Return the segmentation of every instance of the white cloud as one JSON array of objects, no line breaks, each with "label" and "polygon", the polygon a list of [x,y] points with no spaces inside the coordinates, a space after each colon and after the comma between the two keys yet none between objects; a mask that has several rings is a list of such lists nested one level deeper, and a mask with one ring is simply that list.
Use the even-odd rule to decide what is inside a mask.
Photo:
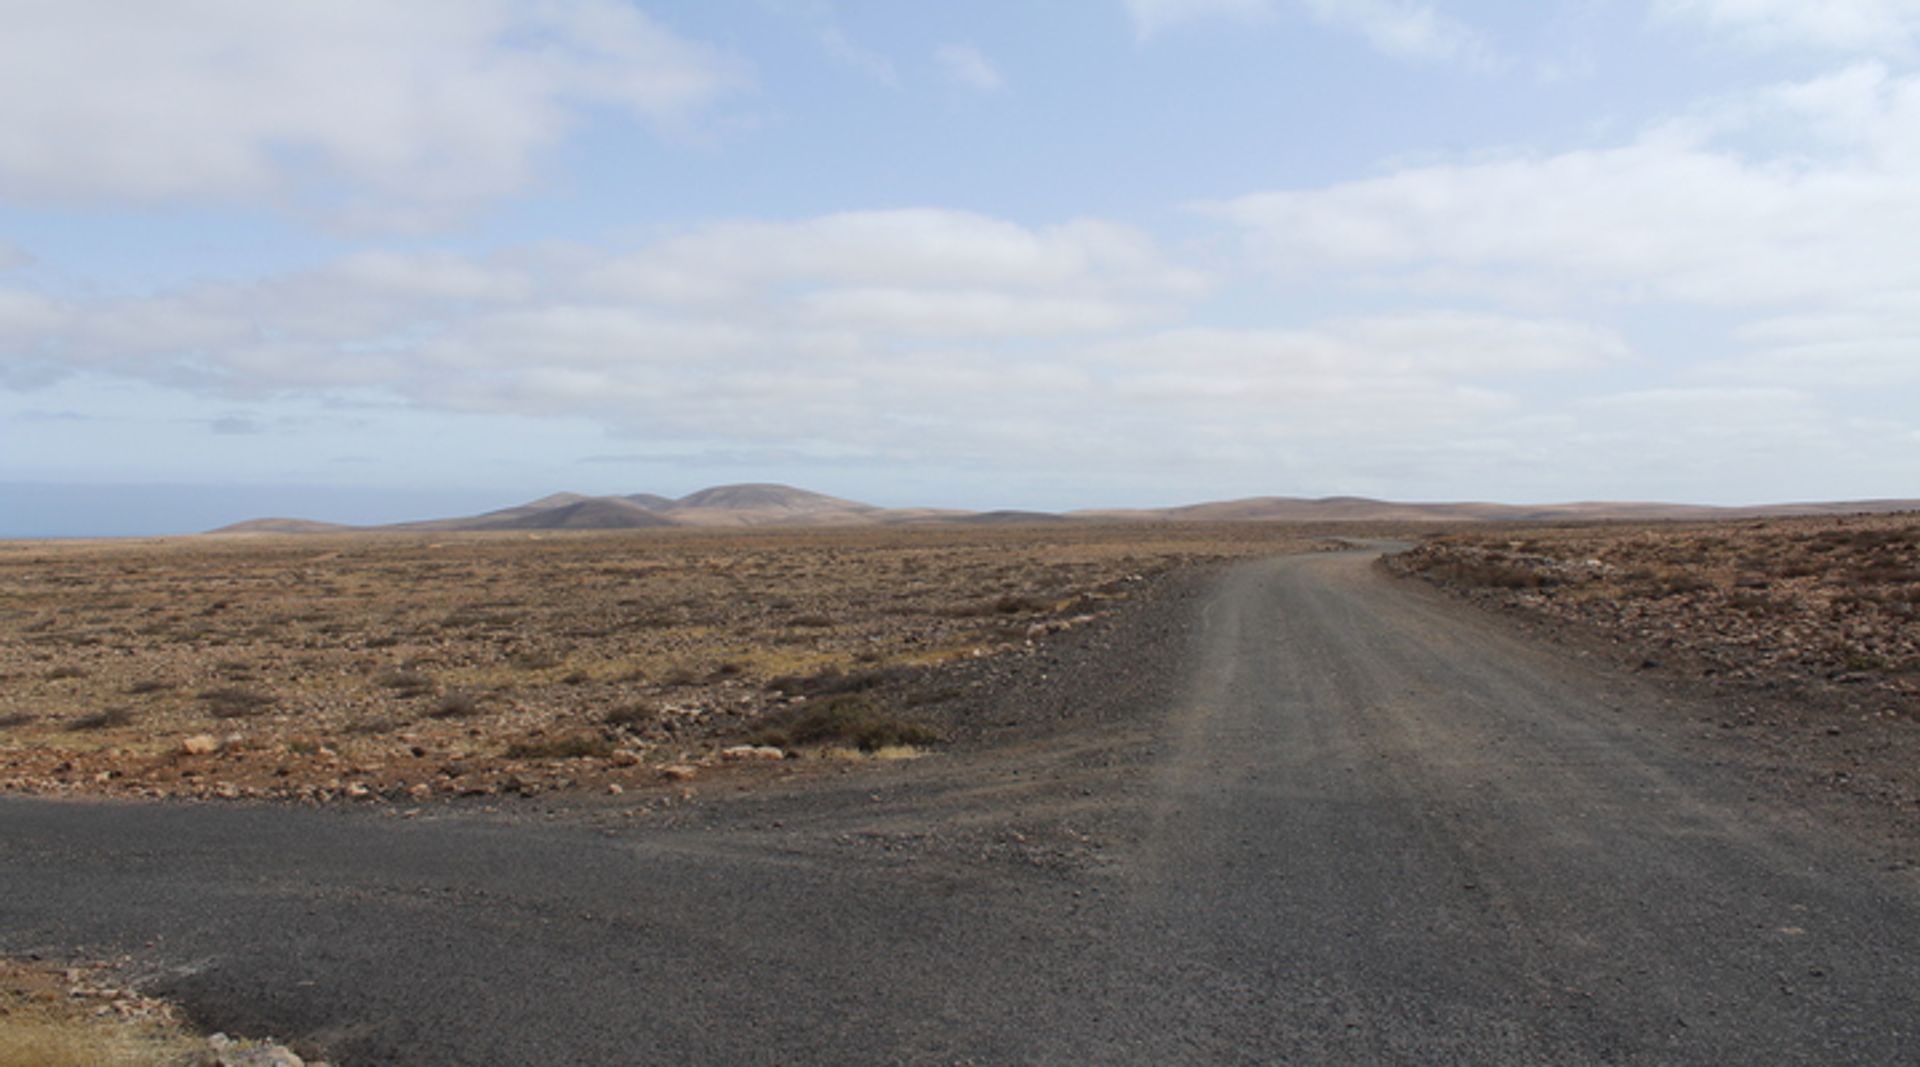
[{"label": "white cloud", "polygon": [[[1446,298],[1513,313],[1548,308],[1570,320],[1501,342],[1464,329],[1459,344],[1445,344],[1429,323],[1412,328],[1437,352],[1485,352],[1493,366],[1519,369],[1529,351],[1567,360],[1568,370],[1632,360],[1638,388],[1544,407],[1536,424],[1508,411],[1510,456],[1536,449],[1563,457],[1562,477],[1596,486],[1672,486],[1670,496],[1776,498],[1783,483],[1808,496],[1891,491],[1914,467],[1893,453],[1913,425],[1912,392],[1920,377],[1920,261],[1910,253],[1910,235],[1920,231],[1920,79],[1870,62],[1804,82],[1762,88],[1654,125],[1622,144],[1553,153],[1520,152],[1395,169],[1380,176],[1315,188],[1255,194],[1204,209],[1241,226],[1250,254],[1289,289],[1304,285],[1362,294],[1370,301]],[[1608,333],[1585,335],[1576,322],[1632,321],[1648,352],[1640,361]],[[1616,475],[1590,468],[1595,454],[1623,456]],[[1367,351],[1394,349],[1373,323]],[[1473,384],[1464,362],[1446,382]],[[1821,479],[1844,469],[1849,489]]]},{"label": "white cloud", "polygon": [[[1867,70],[1758,93],[1721,113],[1740,116],[1739,130],[1692,123],[1664,124],[1623,146],[1415,167],[1318,189],[1255,194],[1209,209],[1243,226],[1264,262],[1290,276],[1316,272],[1331,265],[1384,278],[1443,271],[1458,285],[1477,277],[1488,294],[1525,284],[1569,302],[1671,301],[1737,307],[1831,300],[1920,289],[1920,263],[1907,248],[1920,225],[1920,78],[1897,78]],[[1757,139],[1786,145],[1777,155],[1756,157],[1723,135],[1737,135],[1743,144]],[[1799,146],[1820,141],[1818,153]]]},{"label": "white cloud", "polygon": [[1395,58],[1460,62],[1479,66],[1492,63],[1493,49],[1483,34],[1423,0],[1156,0],[1124,0],[1138,38],[1144,41],[1184,24],[1213,20],[1244,22],[1268,21],[1284,9],[1295,9],[1322,25],[1358,35],[1377,51]]},{"label": "white cloud", "polygon": [[33,265],[34,258],[24,250],[4,240],[0,240],[0,271],[14,270]]},{"label": "white cloud", "polygon": [[995,64],[977,49],[969,45],[948,43],[940,46],[934,52],[935,61],[950,80],[968,89],[980,92],[994,92],[1005,88],[1005,80]]},{"label": "white cloud", "polygon": [[1405,0],[1302,0],[1308,13],[1324,24],[1358,33],[1376,50],[1394,57],[1430,60],[1461,61],[1480,65],[1490,61],[1492,49],[1481,34],[1455,19],[1440,13],[1432,4]]},{"label": "white cloud", "polygon": [[844,66],[861,72],[888,86],[896,86],[899,80],[895,66],[889,58],[856,42],[839,26],[829,24],[818,30],[817,36],[826,52]]},{"label": "white cloud", "polygon": [[288,400],[399,403],[414,409],[593,420],[634,440],[670,447],[701,440],[747,454],[766,449],[904,463],[987,464],[1030,461],[1037,448],[1061,464],[1269,463],[1273,454],[1372,453],[1361,439],[1390,424],[1398,441],[1447,450],[1521,408],[1515,384],[1589,372],[1632,358],[1623,340],[1598,328],[1560,321],[1446,312],[1345,317],[1285,330],[1177,327],[1207,283],[1132,229],[1094,220],[1031,228],[967,213],[927,210],[845,214],[792,222],[715,225],[629,250],[547,249],[462,258],[444,254],[360,253],[323,268],[242,285],[198,285],[160,294],[59,303],[29,295],[0,303],[0,365],[21,386],[79,372],[187,389],[214,403],[269,409]]},{"label": "white cloud", "polygon": [[940,339],[1039,339],[1103,333],[1164,319],[1205,289],[1206,279],[1167,260],[1147,237],[1126,227],[1091,220],[1034,228],[956,211],[906,210],[825,216],[800,222],[717,224],[631,250],[542,249],[471,258],[439,253],[360,252],[318,269],[241,284],[201,284],[163,293],[60,304],[35,293],[0,291],[0,358],[39,377],[66,367],[246,392],[343,386],[383,386],[413,401],[439,394],[434,379],[468,374],[551,382],[602,374],[654,388],[657,374],[698,377],[688,366],[763,367],[771,361],[862,358]]},{"label": "white cloud", "polygon": [[1273,0],[1123,0],[1138,38],[1145,40],[1185,23],[1217,18],[1252,20],[1267,17],[1272,13]]},{"label": "white cloud", "polygon": [[[738,223],[712,226],[632,253],[610,257],[587,272],[590,282],[609,298],[749,303],[752,295],[808,294],[815,309],[859,306],[859,321],[870,328],[883,303],[875,295],[890,293],[895,325],[920,332],[918,309],[948,316],[931,301],[901,301],[900,294],[917,292],[940,298],[1001,294],[1003,313],[1037,302],[1054,303],[1065,297],[1103,303],[1114,318],[1131,318],[1202,291],[1206,278],[1167,261],[1148,237],[1128,227],[1090,220],[1032,229],[970,213],[935,210],[898,210],[839,214],[793,223]],[[991,331],[1003,320],[991,314],[979,316],[975,329]]]},{"label": "white cloud", "polygon": [[1654,0],[1652,10],[1656,20],[1672,23],[1693,23],[1727,34],[1748,47],[1810,49],[1891,56],[1912,56],[1920,29],[1920,4],[1912,0]]},{"label": "white cloud", "polygon": [[658,127],[681,123],[744,80],[736,61],[676,36],[621,0],[426,0],[397,4],[374,0],[301,0],[267,5],[246,0],[198,0],[183,7],[128,0],[80,0],[58,4],[0,0],[8,30],[0,41],[0,195],[29,200],[207,200],[241,198],[312,205],[384,221],[430,221],[523,186],[534,173],[539,152],[565,136],[583,107],[611,109]]}]

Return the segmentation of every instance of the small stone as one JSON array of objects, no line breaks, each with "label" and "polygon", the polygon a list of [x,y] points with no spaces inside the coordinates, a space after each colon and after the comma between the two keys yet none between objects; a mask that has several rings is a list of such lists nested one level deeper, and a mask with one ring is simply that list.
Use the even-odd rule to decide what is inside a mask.
[{"label": "small stone", "polygon": [[641,761],[641,757],[639,753],[629,750],[622,749],[614,752],[609,758],[609,762],[615,767],[630,767],[638,765]]},{"label": "small stone", "polygon": [[624,793],[624,787],[618,783],[609,783],[606,789],[607,795],[618,796]]},{"label": "small stone", "polygon": [[662,767],[661,774],[665,779],[677,781],[686,781],[695,778],[698,772],[695,767],[684,764],[674,764]]},{"label": "small stone", "polygon": [[219,740],[210,735],[200,734],[185,738],[180,745],[180,751],[183,755],[194,756],[207,755],[216,751],[219,746]]},{"label": "small stone", "polygon": [[344,792],[347,797],[358,800],[368,798],[371,794],[371,790],[364,784],[356,782],[347,785]]},{"label": "small stone", "polygon": [[424,799],[430,796],[432,792],[432,787],[428,784],[423,782],[410,785],[406,791],[409,797],[416,799]]}]

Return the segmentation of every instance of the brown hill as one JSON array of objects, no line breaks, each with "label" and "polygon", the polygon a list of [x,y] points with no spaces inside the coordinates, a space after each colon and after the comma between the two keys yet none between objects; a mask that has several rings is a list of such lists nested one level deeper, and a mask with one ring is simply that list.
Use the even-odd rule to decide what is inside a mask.
[{"label": "brown hill", "polygon": [[486,521],[476,521],[459,528],[469,530],[566,530],[631,529],[676,526],[676,522],[629,500],[617,497],[594,497]]},{"label": "brown hill", "polygon": [[1920,510],[1920,500],[1888,500],[1725,507],[1636,502],[1581,502],[1543,505],[1512,505],[1489,503],[1404,503],[1349,496],[1318,498],[1265,496],[1156,509],[1091,509],[1060,514],[1013,510],[975,512],[928,508],[889,509],[778,484],[757,483],[710,487],[677,499],[647,493],[593,497],[561,492],[524,504],[473,516],[411,522],[378,527],[356,527],[288,518],[259,519],[223,527],[214,533],[315,533],[363,530],[457,532],[462,531],[628,529],[667,527],[893,526],[944,523],[1016,525],[1066,521],[1215,522],[1441,522],[1696,521],[1709,519],[1874,514]]},{"label": "brown hill", "polygon": [[777,484],[760,483],[713,487],[690,494],[672,503],[664,512],[680,524],[699,526],[843,525],[866,525],[876,521],[882,510],[871,505]]}]

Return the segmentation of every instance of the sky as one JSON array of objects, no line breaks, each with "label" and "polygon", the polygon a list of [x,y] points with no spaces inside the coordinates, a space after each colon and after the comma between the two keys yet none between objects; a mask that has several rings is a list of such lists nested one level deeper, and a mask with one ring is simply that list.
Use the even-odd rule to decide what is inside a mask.
[{"label": "sky", "polygon": [[369,523],[501,507],[555,491],[682,494],[710,484],[775,480],[880,504],[1047,508],[1162,505],[1263,494],[1537,502],[1600,499],[1743,503],[1920,495],[1920,0],[1049,0],[1042,2],[496,0],[0,0],[0,453],[0,537],[181,532],[270,513]]}]

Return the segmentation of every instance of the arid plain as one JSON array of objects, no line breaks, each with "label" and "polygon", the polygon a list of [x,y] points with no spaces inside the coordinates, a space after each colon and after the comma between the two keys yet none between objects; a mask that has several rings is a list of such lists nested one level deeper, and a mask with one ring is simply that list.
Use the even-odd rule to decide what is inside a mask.
[{"label": "arid plain", "polygon": [[967,728],[942,716],[942,691],[924,677],[955,661],[1022,654],[1062,630],[1096,623],[1170,570],[1313,547],[1325,531],[1268,525],[1063,525],[1050,527],[220,536],[143,541],[17,542],[0,547],[0,788],[24,792],[403,801],[680,781],[780,755],[900,756]]}]

